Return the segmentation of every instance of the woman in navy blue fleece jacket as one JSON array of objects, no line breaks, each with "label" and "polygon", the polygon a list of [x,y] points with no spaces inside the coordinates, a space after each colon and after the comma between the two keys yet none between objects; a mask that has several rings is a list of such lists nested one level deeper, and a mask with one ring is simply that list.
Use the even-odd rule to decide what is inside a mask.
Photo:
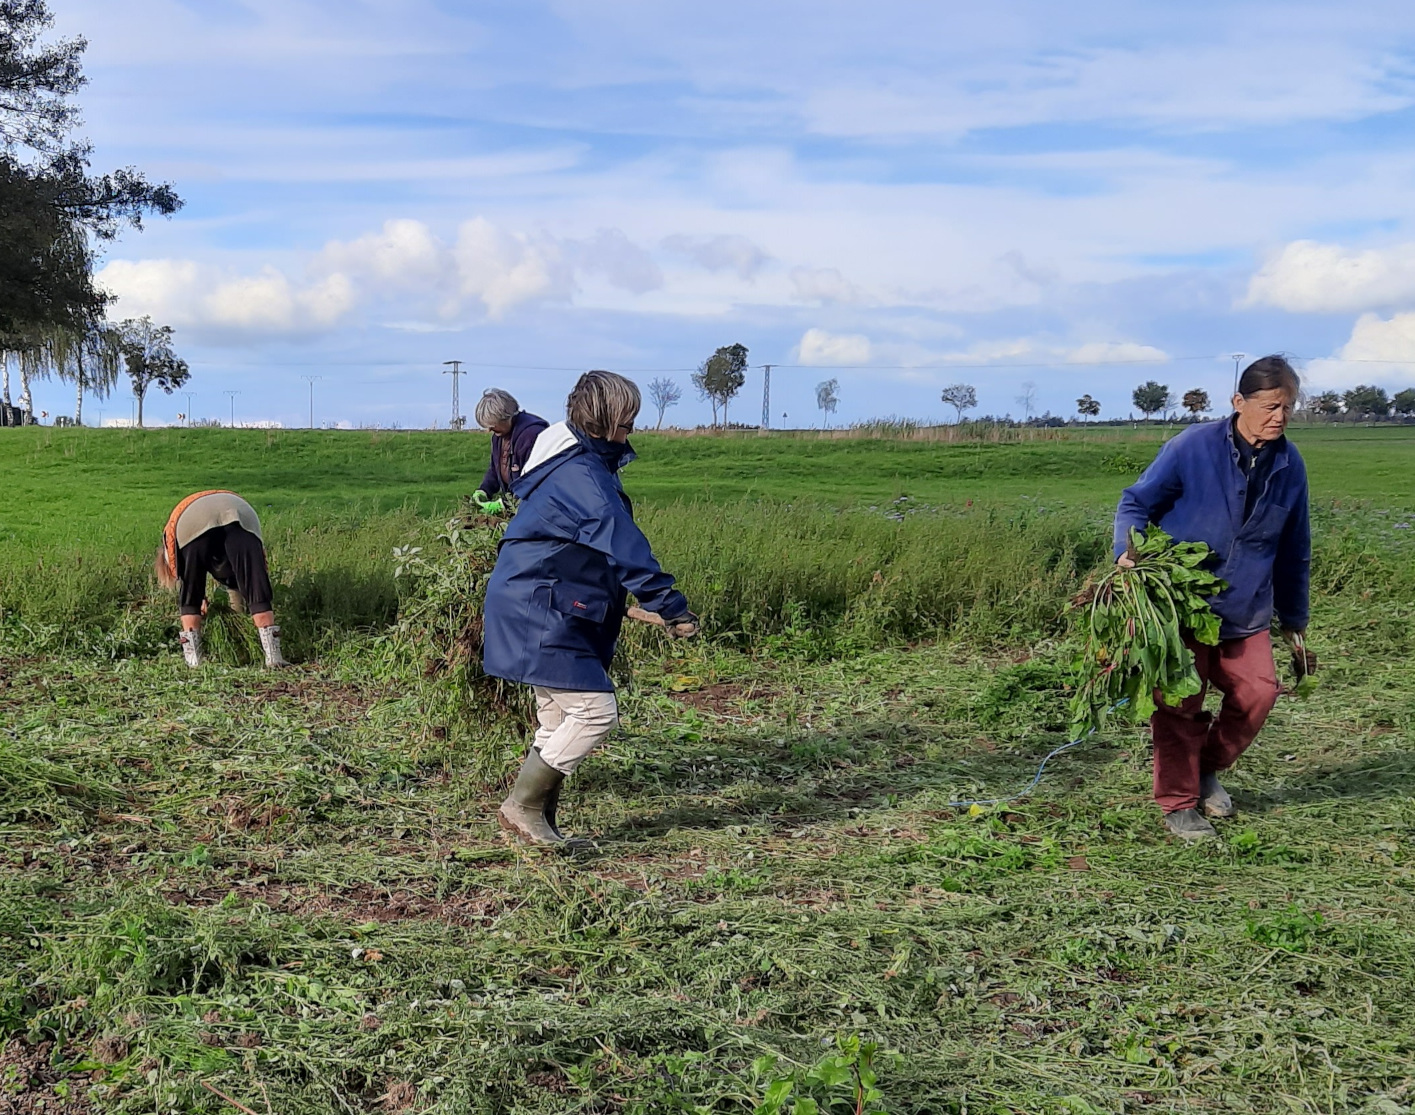
[{"label": "woman in navy blue fleece jacket", "polygon": [[511,485],[520,477],[538,436],[549,426],[546,420],[534,414],[522,410],[514,397],[502,389],[493,388],[485,390],[475,409],[475,418],[478,424],[492,433],[490,463],[478,490],[483,500],[511,490]]},{"label": "woman in navy blue fleece jacket", "polygon": [[1154,744],[1154,795],[1171,833],[1190,840],[1216,834],[1206,817],[1229,817],[1235,812],[1231,798],[1218,781],[1217,772],[1229,768],[1254,740],[1276,701],[1279,691],[1269,631],[1275,613],[1286,637],[1299,639],[1308,624],[1310,541],[1307,476],[1301,456],[1284,434],[1301,386],[1296,373],[1282,356],[1268,356],[1254,362],[1242,374],[1229,420],[1192,426],[1167,444],[1135,484],[1124,491],[1115,517],[1114,543],[1117,560],[1123,563],[1130,530],[1155,523],[1179,541],[1205,541],[1218,557],[1213,569],[1229,586],[1210,601],[1221,622],[1219,646],[1207,647],[1190,640],[1200,678],[1224,695],[1217,717],[1203,711],[1204,690],[1173,708],[1161,704],[1151,720]]}]

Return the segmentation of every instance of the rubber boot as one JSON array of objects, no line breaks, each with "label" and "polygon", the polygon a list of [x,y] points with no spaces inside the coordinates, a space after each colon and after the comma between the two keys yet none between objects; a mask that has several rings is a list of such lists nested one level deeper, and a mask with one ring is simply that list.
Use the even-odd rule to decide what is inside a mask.
[{"label": "rubber boot", "polygon": [[[545,821],[558,838],[566,839],[558,828],[556,817],[560,795],[563,784],[563,780],[556,785],[547,796],[543,810]],[[532,749],[536,755],[540,756],[539,748]]]},{"label": "rubber boot", "polygon": [[1208,773],[1201,776],[1199,808],[1209,818],[1229,818],[1235,816],[1237,811],[1229,794],[1218,781],[1215,773]]},{"label": "rubber boot", "polygon": [[280,643],[280,628],[275,625],[256,628],[265,657],[265,664],[267,668],[277,668],[289,665],[282,655]]},{"label": "rubber boot", "polygon": [[521,842],[536,845],[556,845],[564,843],[564,838],[546,819],[545,810],[550,797],[557,794],[565,776],[544,762],[537,751],[533,749],[528,753],[515,784],[506,800],[500,806],[498,820],[501,827]]},{"label": "rubber boot", "polygon": [[186,665],[191,668],[199,668],[203,662],[201,631],[197,629],[191,630],[182,630],[179,635],[179,640]]},{"label": "rubber boot", "polygon": [[1164,815],[1164,825],[1169,832],[1186,841],[1198,840],[1217,836],[1216,830],[1195,808],[1172,811]]}]

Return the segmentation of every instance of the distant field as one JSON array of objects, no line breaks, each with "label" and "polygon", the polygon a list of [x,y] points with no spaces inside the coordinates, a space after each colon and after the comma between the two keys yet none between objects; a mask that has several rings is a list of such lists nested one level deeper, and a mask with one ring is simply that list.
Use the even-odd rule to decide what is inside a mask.
[{"label": "distant field", "polygon": [[[475,488],[486,466],[490,440],[483,434],[224,430],[61,430],[29,428],[0,433],[0,540],[42,547],[100,530],[151,536],[180,496],[207,487],[232,487],[284,522],[365,515],[404,508],[422,514],[443,513]],[[1068,431],[1063,439],[1015,443],[969,443],[769,436],[693,437],[641,434],[633,438],[641,458],[625,471],[625,486],[639,503],[661,504],[681,500],[723,501],[755,496],[852,506],[882,502],[904,494],[925,502],[1014,502],[1022,496],[1074,506],[1109,505],[1173,430]],[[1367,500],[1397,509],[1415,506],[1415,427],[1297,428],[1292,435],[1308,460],[1315,500]]]}]

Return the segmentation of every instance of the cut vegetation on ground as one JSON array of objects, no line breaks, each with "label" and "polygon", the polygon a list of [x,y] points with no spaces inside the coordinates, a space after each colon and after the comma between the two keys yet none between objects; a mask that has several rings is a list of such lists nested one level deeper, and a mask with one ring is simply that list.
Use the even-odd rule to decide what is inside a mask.
[{"label": "cut vegetation on ground", "polygon": [[[0,496],[0,1111],[367,1112],[1121,1112],[1209,1111],[1399,1113],[1415,1106],[1415,685],[1407,667],[1415,648],[1415,492],[1380,487],[1415,445],[1376,431],[1297,433],[1319,498],[1312,640],[1327,676],[1310,701],[1285,700],[1229,782],[1241,814],[1208,846],[1173,844],[1156,823],[1144,731],[1115,725],[1055,763],[1036,793],[996,810],[950,809],[947,802],[1024,786],[1042,755],[1067,739],[1073,644],[1061,610],[1108,547],[1108,506],[1134,471],[1097,471],[1113,440],[974,447],[828,442],[789,491],[793,445],[654,439],[625,479],[647,526],[714,634],[690,647],[634,630],[625,655],[624,731],[570,783],[561,817],[599,846],[576,858],[527,852],[498,841],[493,806],[516,749],[516,709],[469,711],[434,699],[452,676],[389,633],[414,584],[394,579],[396,545],[444,560],[443,524],[480,474],[470,438],[426,435],[428,486],[418,491],[417,468],[364,435],[226,435],[234,479],[184,472],[175,455],[211,463],[202,436],[24,432],[0,440],[9,489],[67,501],[64,523]],[[170,503],[215,480],[263,503],[266,462],[278,605],[302,662],[285,674],[217,665],[193,676],[173,650],[171,603],[151,598],[144,564]],[[740,445],[777,478],[704,502],[702,460]],[[297,492],[297,456],[356,454],[349,494],[332,478]],[[920,468],[921,484],[857,463],[877,446]],[[1120,445],[1139,468],[1158,444],[1149,436]],[[100,474],[132,498],[116,515]],[[1056,454],[1026,488],[1031,453]],[[966,475],[948,472],[970,452],[989,454]]]}]

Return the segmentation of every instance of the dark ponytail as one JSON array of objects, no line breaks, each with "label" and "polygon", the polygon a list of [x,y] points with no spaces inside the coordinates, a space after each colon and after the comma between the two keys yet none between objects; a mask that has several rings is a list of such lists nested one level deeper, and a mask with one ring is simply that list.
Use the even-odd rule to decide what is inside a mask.
[{"label": "dark ponytail", "polygon": [[1256,360],[1243,370],[1237,389],[1239,395],[1246,399],[1261,391],[1279,389],[1287,391],[1296,400],[1300,391],[1300,378],[1287,359],[1279,355],[1269,355]]}]

